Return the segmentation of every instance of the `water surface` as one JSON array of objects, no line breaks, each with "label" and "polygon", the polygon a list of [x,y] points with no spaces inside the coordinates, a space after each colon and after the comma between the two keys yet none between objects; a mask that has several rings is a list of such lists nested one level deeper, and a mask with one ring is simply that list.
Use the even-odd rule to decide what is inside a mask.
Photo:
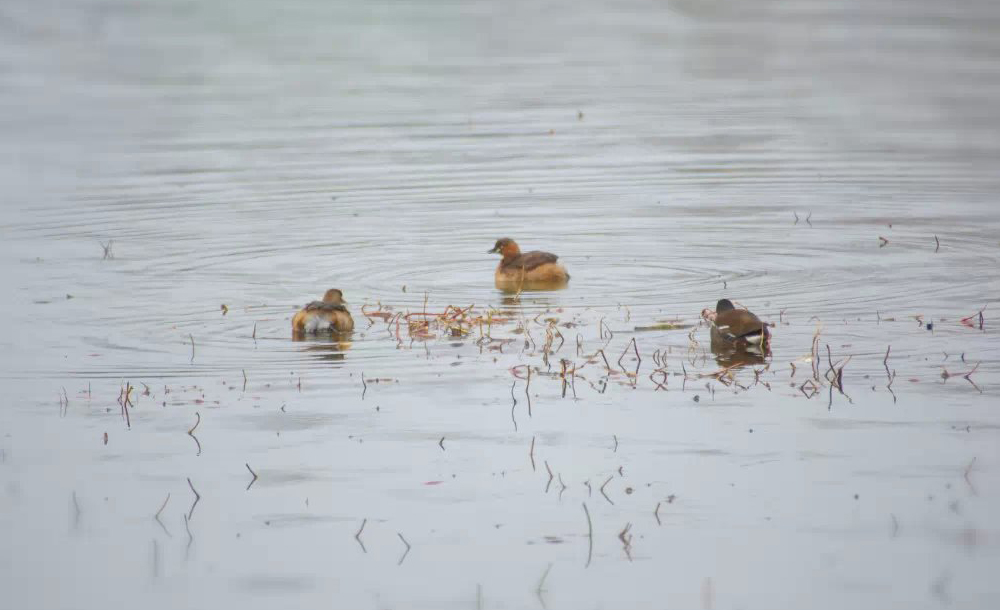
[{"label": "water surface", "polygon": [[[742,2],[288,3],[77,0],[71,3],[9,1],[0,8],[0,142],[2,295],[0,441],[0,571],[4,605],[14,608],[200,607],[609,608],[993,607],[1000,559],[1000,419],[995,408],[1000,352],[995,335],[1000,249],[1000,11],[994,2]],[[698,312],[725,295],[775,323],[773,352],[767,361],[722,375]],[[493,288],[493,242],[503,236],[559,254],[573,276],[567,290],[507,296]],[[343,289],[358,326],[350,339],[291,342],[290,315],[331,286]],[[433,326],[427,337],[361,311],[407,313],[462,308],[497,321],[460,337]],[[124,384],[136,387],[127,423],[117,400]],[[844,366],[841,392],[825,376],[830,365]],[[561,360],[579,375],[564,391]]]}]

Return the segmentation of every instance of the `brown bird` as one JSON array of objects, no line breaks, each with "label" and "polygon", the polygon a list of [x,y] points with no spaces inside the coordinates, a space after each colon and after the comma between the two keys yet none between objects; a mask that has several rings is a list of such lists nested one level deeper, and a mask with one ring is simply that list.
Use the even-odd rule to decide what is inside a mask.
[{"label": "brown bird", "polygon": [[717,338],[741,348],[756,347],[766,350],[770,342],[770,334],[768,325],[764,323],[754,314],[745,309],[736,309],[731,301],[727,299],[720,299],[717,304],[715,313],[707,309],[702,311],[702,316],[712,324],[713,341]]},{"label": "brown bird", "polygon": [[499,253],[503,257],[495,272],[495,284],[498,289],[517,290],[521,288],[542,289],[564,287],[570,278],[566,268],[557,262],[558,256],[549,252],[533,251],[522,253],[516,242],[509,238],[500,238],[488,253]]},{"label": "brown bird", "polygon": [[347,303],[343,299],[342,291],[338,289],[328,289],[325,294],[322,301],[312,301],[294,315],[292,322],[293,335],[301,336],[306,333],[330,332],[334,331],[345,332],[353,331],[354,325],[353,319],[346,307]]}]

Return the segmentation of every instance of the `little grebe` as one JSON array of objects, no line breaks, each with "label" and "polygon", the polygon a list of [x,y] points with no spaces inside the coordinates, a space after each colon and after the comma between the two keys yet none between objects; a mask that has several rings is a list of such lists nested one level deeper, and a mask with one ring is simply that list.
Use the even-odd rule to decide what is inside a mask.
[{"label": "little grebe", "polygon": [[293,333],[299,335],[307,333],[327,332],[331,331],[348,332],[354,329],[353,319],[347,308],[340,289],[328,289],[325,294],[322,301],[313,301],[296,313],[292,320]]},{"label": "little grebe", "polygon": [[516,242],[508,237],[496,240],[495,247],[487,252],[502,254],[502,259],[495,272],[495,286],[501,290],[546,289],[565,287],[570,277],[565,267],[557,263],[558,255],[541,251],[521,252]]}]

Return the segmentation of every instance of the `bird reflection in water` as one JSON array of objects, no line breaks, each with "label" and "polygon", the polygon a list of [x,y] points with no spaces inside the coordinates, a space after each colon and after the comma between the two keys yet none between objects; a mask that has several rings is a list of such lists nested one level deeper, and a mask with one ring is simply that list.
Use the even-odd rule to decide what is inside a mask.
[{"label": "bird reflection in water", "polygon": [[559,301],[549,298],[550,295],[540,294],[534,294],[529,297],[524,295],[517,296],[515,295],[507,294],[500,299],[500,303],[506,311],[520,313],[527,308],[545,311],[559,307],[560,305]]},{"label": "bird reflection in water", "polygon": [[711,337],[710,347],[718,364],[723,367],[735,367],[752,365],[765,364],[771,355],[769,346],[762,349],[757,345],[740,346],[723,337],[714,326],[711,330]]},{"label": "bird reflection in water", "polygon": [[307,343],[301,351],[318,360],[336,362],[344,361],[346,352],[351,348],[350,333],[335,333],[325,333],[293,336],[293,341],[299,343]]}]

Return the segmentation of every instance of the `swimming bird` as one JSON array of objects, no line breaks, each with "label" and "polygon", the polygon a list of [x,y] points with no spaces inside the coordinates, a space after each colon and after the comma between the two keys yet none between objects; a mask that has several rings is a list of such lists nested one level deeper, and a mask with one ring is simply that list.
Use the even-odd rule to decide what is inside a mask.
[{"label": "swimming bird", "polygon": [[722,299],[717,302],[715,313],[705,308],[701,315],[712,324],[713,343],[717,338],[741,348],[748,348],[757,347],[765,350],[769,347],[770,339],[769,327],[754,314],[746,309],[737,309],[729,299]]},{"label": "swimming bird", "polygon": [[329,332],[333,331],[346,332],[353,330],[354,326],[353,318],[346,307],[347,303],[343,299],[343,292],[338,289],[328,289],[324,295],[322,301],[312,301],[292,317],[293,334],[300,335],[306,333]]},{"label": "swimming bird", "polygon": [[487,253],[500,253],[502,258],[495,272],[495,286],[503,290],[564,288],[570,277],[565,267],[557,262],[558,256],[549,252],[533,251],[522,253],[517,243],[509,238],[502,238],[497,240],[494,247]]}]

